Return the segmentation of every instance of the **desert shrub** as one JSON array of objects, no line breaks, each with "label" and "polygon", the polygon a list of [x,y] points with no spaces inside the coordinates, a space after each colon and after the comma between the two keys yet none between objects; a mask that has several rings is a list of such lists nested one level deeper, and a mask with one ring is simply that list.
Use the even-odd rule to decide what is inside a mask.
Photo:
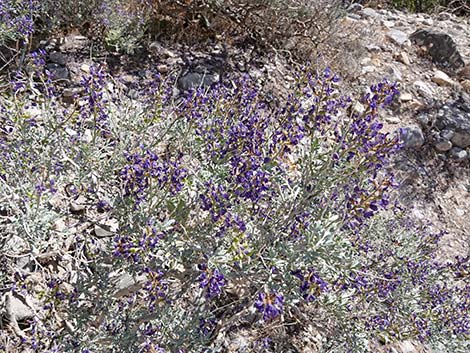
[{"label": "desert shrub", "polygon": [[[162,0],[126,0],[122,1],[105,1],[105,7],[109,10],[105,16],[107,29],[107,40],[111,43],[120,42],[119,48],[133,47],[144,38],[158,38],[166,36],[199,43],[204,38],[218,36],[228,41],[236,41],[254,44],[262,48],[273,48],[279,50],[287,50],[305,58],[334,33],[337,18],[341,15],[340,1],[332,1],[316,0],[312,1],[298,0],[281,1],[273,0],[259,0],[255,1],[235,0],[226,1],[210,0],[196,0],[183,2]],[[143,28],[147,36],[142,35]],[[131,45],[123,44],[130,41]]]},{"label": "desert shrub", "polygon": [[[218,38],[230,43],[234,42],[251,45],[263,50],[276,50],[301,61],[311,59],[319,53],[321,45],[335,35],[337,28],[337,19],[343,15],[341,1],[311,0],[291,0],[287,1],[269,0],[246,1],[242,0],[219,1],[215,0],[172,1],[162,0],[119,0],[69,1],[71,0],[49,1],[4,0],[5,8],[10,8],[8,14],[12,13],[17,22],[23,18],[28,20],[30,25],[35,24],[35,32],[38,37],[59,31],[65,32],[75,29],[99,42],[103,42],[110,49],[131,54],[144,47],[148,40],[168,38],[190,42],[200,42],[208,38]],[[3,31],[4,35],[17,36],[24,30],[16,27],[16,22],[5,21],[13,25]]]},{"label": "desert shrub", "polygon": [[392,4],[397,7],[403,9],[405,8],[413,12],[425,12],[432,11],[437,9],[450,11],[460,15],[466,15],[470,14],[470,8],[467,1],[463,0],[392,0]]},{"label": "desert shrub", "polygon": [[93,22],[97,14],[101,0],[43,0],[39,2],[37,21],[36,21],[40,30],[46,33],[53,31],[68,31],[72,29],[79,29],[86,24],[88,25]]},{"label": "desert shrub", "polygon": [[[439,263],[434,256],[441,233],[434,234],[426,225],[414,226],[389,196],[396,182],[386,165],[399,146],[397,136],[383,133],[378,113],[398,94],[395,85],[381,81],[357,101],[341,95],[339,78],[329,70],[321,71],[305,68],[288,98],[277,104],[265,102],[257,87],[246,77],[205,90],[197,89],[178,102],[172,98],[172,79],[162,80],[158,75],[142,88],[140,100],[130,100],[116,90],[110,77],[98,66],[82,79],[83,93],[65,111],[58,103],[59,96],[43,66],[40,52],[31,57],[30,76],[19,75],[12,84],[12,92],[1,97],[0,172],[1,209],[7,218],[6,236],[17,235],[36,259],[29,264],[30,270],[43,272],[40,281],[27,270],[10,270],[5,286],[11,291],[36,298],[40,308],[17,344],[21,349],[28,345],[37,351],[120,352],[194,352],[223,350],[223,339],[244,325],[257,332],[245,348],[280,352],[287,339],[286,329],[293,325],[313,325],[323,338],[321,350],[329,352],[365,352],[374,337],[389,341],[411,338],[447,346],[451,352],[464,352],[468,334],[469,310],[468,258],[449,263]],[[37,258],[46,251],[54,254],[55,271]],[[1,253],[9,254],[4,240]],[[265,345],[259,348],[260,331]]]},{"label": "desert shrub", "polygon": [[148,1],[136,1],[136,5],[131,1],[126,0],[122,1],[101,1],[100,10],[99,14],[95,16],[96,20],[100,23],[103,29],[104,41],[108,48],[119,52],[123,52],[129,54],[134,54],[138,49],[142,47],[143,41],[149,37],[145,35],[153,18],[152,7]]}]

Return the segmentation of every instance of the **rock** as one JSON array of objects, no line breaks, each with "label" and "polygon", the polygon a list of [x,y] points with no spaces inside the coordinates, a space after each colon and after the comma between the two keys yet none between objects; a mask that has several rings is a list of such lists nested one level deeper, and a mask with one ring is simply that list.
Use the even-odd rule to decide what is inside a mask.
[{"label": "rock", "polygon": [[31,272],[31,270],[29,267],[30,264],[33,259],[33,256],[30,254],[22,256],[21,256],[17,258],[15,262],[18,269],[20,269],[25,272]]},{"label": "rock", "polygon": [[437,18],[442,21],[450,20],[452,18],[452,14],[447,12],[442,12],[438,14]]},{"label": "rock", "polygon": [[441,152],[445,152],[451,149],[452,147],[452,143],[448,140],[440,137],[434,145],[437,150]]},{"label": "rock", "polygon": [[454,81],[445,73],[441,71],[437,70],[434,74],[434,76],[430,79],[434,82],[441,86],[450,86],[454,85]]},{"label": "rock", "polygon": [[455,133],[455,132],[449,129],[444,129],[439,133],[440,137],[445,138],[443,139],[451,140],[453,137]]},{"label": "rock", "polygon": [[114,234],[108,226],[104,225],[100,225],[96,224],[94,227],[94,234],[99,238],[104,238],[113,236]]},{"label": "rock", "polygon": [[432,88],[426,83],[422,81],[415,81],[413,84],[414,87],[420,95],[426,98],[431,99],[433,98],[434,94],[434,92]]},{"label": "rock", "polygon": [[62,93],[62,100],[66,103],[73,103],[76,97],[77,97],[83,92],[83,88],[79,87],[75,87],[77,88],[65,88]]},{"label": "rock", "polygon": [[13,235],[9,236],[5,243],[3,244],[2,251],[14,253],[12,254],[18,254],[23,253],[29,250],[30,248],[29,244],[22,238],[20,236],[12,234]]},{"label": "rock", "polygon": [[352,13],[356,13],[362,11],[364,7],[361,4],[357,3],[351,3],[347,9],[348,12]]},{"label": "rock", "polygon": [[[459,96],[453,104],[454,109],[458,109],[464,112],[469,113],[470,113],[470,94],[468,94],[464,92],[459,92]],[[467,114],[467,118],[470,119],[470,114]]]},{"label": "rock", "polygon": [[52,229],[58,232],[63,232],[67,229],[67,225],[65,217],[61,218],[60,218],[54,221],[52,225]]},{"label": "rock", "polygon": [[31,318],[34,316],[33,310],[22,300],[12,293],[7,293],[5,303],[5,310],[9,319],[19,321]]},{"label": "rock", "polygon": [[470,146],[470,112],[466,112],[470,109],[470,103],[465,104],[464,98],[462,98],[451,104],[445,105],[440,108],[436,117],[435,125],[438,129],[445,130],[452,130],[454,133],[450,139],[455,146],[462,148],[466,148]]},{"label": "rock", "polygon": [[423,108],[424,106],[424,104],[420,101],[416,99],[413,99],[412,101],[408,103],[410,109],[417,111]]},{"label": "rock", "polygon": [[391,27],[392,29],[395,25],[395,22],[387,20],[383,20],[382,23],[383,26],[390,29]]},{"label": "rock", "polygon": [[408,66],[411,64],[409,57],[407,53],[402,51],[397,57],[398,61],[399,61]]},{"label": "rock", "polygon": [[364,57],[360,62],[361,66],[365,66],[369,64],[371,64],[372,60],[370,57]]},{"label": "rock", "polygon": [[462,161],[466,159],[468,155],[467,151],[458,147],[453,147],[449,152],[449,156],[453,159],[458,161]]},{"label": "rock", "polygon": [[361,71],[363,75],[364,74],[370,73],[375,71],[377,69],[373,66],[369,65],[370,66],[363,66]]},{"label": "rock", "polygon": [[110,218],[103,221],[102,221],[98,225],[98,223],[94,225],[94,233],[97,237],[102,238],[113,236],[115,234],[119,231],[119,224],[117,220],[112,218]]},{"label": "rock", "polygon": [[67,68],[55,63],[51,63],[46,65],[47,70],[51,72],[53,80],[59,81],[60,80],[68,80],[70,76]]},{"label": "rock", "polygon": [[57,65],[65,66],[67,62],[67,58],[66,57],[63,53],[59,52],[51,52],[49,55],[49,61],[52,63],[59,64]]},{"label": "rock", "polygon": [[391,64],[390,64],[387,69],[386,71],[388,75],[385,77],[393,81],[402,81],[403,78],[401,70],[395,65]]},{"label": "rock", "polygon": [[470,80],[470,64],[467,64],[466,66],[461,69],[457,71],[456,75],[460,81],[465,80]]},{"label": "rock", "polygon": [[391,117],[387,117],[386,116],[385,121],[391,124],[399,124],[401,122],[400,118],[399,118],[395,116]]},{"label": "rock", "polygon": [[216,73],[207,73],[193,72],[189,72],[178,80],[178,86],[181,90],[186,91],[192,88],[204,87],[208,87],[218,82],[219,80],[219,75]]},{"label": "rock", "polygon": [[80,68],[80,70],[86,73],[90,73],[90,65],[88,64],[82,64]]},{"label": "rock", "polygon": [[470,93],[470,80],[463,80],[461,83],[461,85],[465,92]]},{"label": "rock", "polygon": [[167,65],[163,64],[159,65],[156,68],[158,72],[164,74],[169,72],[169,69]]},{"label": "rock", "polygon": [[455,42],[448,34],[431,30],[424,29],[420,29],[410,35],[410,40],[415,44],[419,46],[425,46],[429,54],[434,62],[444,67],[455,69],[465,66],[465,64],[458,50]]},{"label": "rock", "polygon": [[375,10],[371,8],[367,7],[364,7],[361,12],[361,16],[364,18],[376,18],[380,17],[380,14]]},{"label": "rock", "polygon": [[369,45],[365,45],[365,48],[370,52],[381,52],[382,50],[383,49],[379,46],[374,44],[367,44]]},{"label": "rock", "polygon": [[408,41],[408,35],[404,32],[399,30],[393,29],[386,33],[386,37],[392,41],[392,42],[401,47],[402,46]]},{"label": "rock", "polygon": [[40,119],[40,117],[43,113],[43,112],[40,108],[34,107],[29,107],[24,110],[24,114],[29,117],[32,118],[36,119]]},{"label": "rock", "polygon": [[424,136],[422,131],[420,127],[416,126],[407,126],[409,127],[405,127],[400,130],[400,139],[402,143],[405,148],[420,148],[424,143]]},{"label": "rock", "polygon": [[428,19],[424,19],[423,24],[428,26],[432,26],[430,27],[434,26],[434,22],[433,19],[429,18]]},{"label": "rock", "polygon": [[355,13],[348,13],[346,17],[347,21],[351,23],[355,23],[363,18],[359,15]]},{"label": "rock", "polygon": [[86,143],[91,143],[93,140],[93,132],[89,129],[85,129],[81,138],[82,141]]},{"label": "rock", "polygon": [[364,113],[366,109],[363,104],[359,103],[361,102],[356,102],[353,106],[353,111],[359,114],[360,114]]},{"label": "rock", "polygon": [[86,207],[86,201],[85,197],[81,196],[79,196],[75,201],[71,202],[70,207],[70,211],[73,213],[78,213],[76,214],[82,213],[85,211]]},{"label": "rock", "polygon": [[400,93],[399,100],[402,102],[407,102],[412,100],[413,98],[412,94],[410,93],[402,93],[401,95]]},{"label": "rock", "polygon": [[451,140],[454,145],[461,148],[466,148],[470,146],[470,133],[466,132],[455,132],[455,133]]},{"label": "rock", "polygon": [[109,275],[112,280],[114,284],[114,292],[113,296],[116,298],[120,298],[124,296],[127,296],[135,292],[141,288],[143,284],[147,279],[147,275],[139,275],[135,277],[127,272],[124,272],[119,274],[113,273]]},{"label": "rock", "polygon": [[407,340],[402,342],[401,342],[397,345],[400,347],[401,353],[416,353],[416,348],[413,343],[409,340]]}]

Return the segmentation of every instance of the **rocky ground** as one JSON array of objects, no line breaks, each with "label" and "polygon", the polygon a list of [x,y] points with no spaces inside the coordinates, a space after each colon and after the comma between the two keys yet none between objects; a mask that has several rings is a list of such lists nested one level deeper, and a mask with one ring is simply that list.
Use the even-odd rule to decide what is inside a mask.
[{"label": "rocky ground", "polygon": [[385,113],[384,120],[388,129],[404,128],[407,135],[404,139],[407,148],[395,166],[403,181],[400,198],[403,203],[412,208],[416,218],[430,221],[438,228],[445,229],[449,232],[443,240],[443,255],[451,257],[457,255],[468,256],[470,247],[470,224],[468,220],[470,209],[470,171],[469,167],[470,125],[470,30],[468,18],[459,18],[447,13],[434,16],[419,14],[405,14],[397,11],[365,9],[358,9],[346,17],[345,22],[358,29],[363,35],[363,49],[359,62],[357,81],[362,85],[384,77],[400,82],[401,95],[395,107]]},{"label": "rocky ground", "polygon": [[[436,15],[410,14],[388,10],[376,10],[353,4],[342,23],[343,29],[348,32],[350,55],[340,60],[347,84],[353,90],[363,91],[369,84],[387,78],[400,83],[401,97],[384,115],[384,122],[389,132],[403,127],[403,141],[406,147],[395,164],[397,174],[403,182],[398,196],[405,205],[410,208],[417,219],[432,222],[434,227],[449,231],[443,241],[442,256],[450,258],[456,255],[470,256],[470,19],[456,17],[448,13]],[[173,88],[176,97],[194,85],[209,85],[229,76],[233,73],[246,73],[258,79],[268,94],[282,94],[291,80],[290,66],[284,59],[274,56],[264,56],[249,48],[228,47],[220,43],[212,42],[190,47],[179,44],[152,43],[143,54],[136,58],[109,53],[95,52],[88,38],[78,33],[59,38],[51,38],[40,43],[48,52],[47,65],[61,85],[64,104],[69,104],[80,91],[80,78],[95,63],[106,65],[115,78],[116,89],[122,89],[131,98],[138,94],[137,87],[143,81],[150,79],[150,69],[155,68],[163,75],[177,75],[177,85]],[[3,295],[3,311],[20,322],[32,314],[30,304],[9,296]],[[413,342],[404,342],[398,345],[377,347],[377,351],[396,353],[426,352],[425,348]],[[299,342],[303,352],[315,352],[314,333],[309,333],[312,343]],[[17,243],[13,241],[5,250],[12,256],[20,256]],[[119,291],[135,283],[124,279],[119,284]],[[237,339],[242,340],[242,333]]]}]

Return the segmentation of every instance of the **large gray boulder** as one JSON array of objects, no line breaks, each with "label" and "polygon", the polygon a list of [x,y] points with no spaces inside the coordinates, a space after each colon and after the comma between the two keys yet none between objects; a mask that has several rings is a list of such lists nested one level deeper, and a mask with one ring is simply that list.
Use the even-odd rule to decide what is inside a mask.
[{"label": "large gray boulder", "polygon": [[465,63],[462,58],[453,39],[446,33],[425,29],[420,29],[411,34],[409,38],[415,44],[419,46],[425,46],[429,54],[434,62],[444,67],[455,69],[465,66]]}]

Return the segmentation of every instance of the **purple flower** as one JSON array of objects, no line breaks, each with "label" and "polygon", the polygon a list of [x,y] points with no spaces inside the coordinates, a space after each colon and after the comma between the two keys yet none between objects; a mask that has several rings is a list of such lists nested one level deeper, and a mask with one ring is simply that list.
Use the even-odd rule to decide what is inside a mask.
[{"label": "purple flower", "polygon": [[302,274],[301,270],[297,270],[292,272],[294,276],[301,280],[300,291],[302,296],[306,301],[311,302],[317,300],[320,295],[324,292],[328,290],[328,283],[321,278],[316,272],[313,268],[309,268],[306,274]]},{"label": "purple flower", "polygon": [[183,182],[187,175],[187,170],[181,167],[181,163],[179,159],[173,161],[159,158],[155,153],[141,146],[141,151],[134,153],[125,153],[128,164],[123,167],[120,172],[120,177],[124,187],[125,195],[135,197],[137,204],[145,199],[145,192],[154,180],[160,189],[167,188],[171,194],[175,194],[181,191],[183,186]]},{"label": "purple flower", "polygon": [[377,329],[381,331],[385,331],[391,324],[390,318],[387,314],[383,314],[381,315],[374,315],[369,318],[367,324],[366,322],[366,326],[370,329]]},{"label": "purple flower", "polygon": [[149,340],[146,340],[145,344],[143,346],[139,351],[139,353],[166,353],[166,350],[161,347],[157,344],[154,343]]},{"label": "purple flower", "polygon": [[219,269],[215,268],[214,270],[209,270],[206,265],[207,264],[203,263],[198,265],[198,270],[202,271],[198,279],[200,283],[200,288],[206,288],[206,298],[211,299],[215,297],[220,295],[224,286],[225,286],[227,282],[224,276]]},{"label": "purple flower", "polygon": [[260,292],[257,299],[254,304],[256,309],[263,314],[263,321],[270,321],[282,314],[284,303],[284,298],[282,294],[281,294],[274,291],[268,294],[264,292]]},{"label": "purple flower", "polygon": [[148,303],[149,310],[154,312],[156,305],[162,302],[169,302],[167,295],[168,286],[167,282],[164,278],[164,273],[159,270],[153,270],[147,267],[145,267],[143,272],[146,273],[148,279],[143,286],[143,290],[145,294],[145,298]]},{"label": "purple flower", "polygon": [[202,335],[204,336],[208,336],[212,333],[215,328],[217,323],[215,319],[210,319],[200,318],[199,321],[199,329]]}]

